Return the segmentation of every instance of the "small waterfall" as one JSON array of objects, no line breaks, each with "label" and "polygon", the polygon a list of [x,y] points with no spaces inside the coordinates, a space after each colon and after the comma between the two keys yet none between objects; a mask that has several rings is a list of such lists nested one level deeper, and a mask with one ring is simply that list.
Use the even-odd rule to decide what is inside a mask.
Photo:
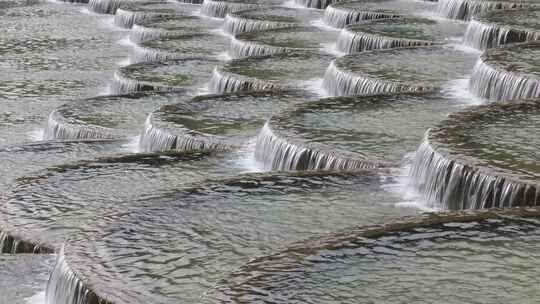
[{"label": "small waterfall", "polygon": [[48,282],[46,290],[45,301],[46,304],[92,304],[96,303],[103,304],[112,304],[109,302],[99,297],[84,284],[84,283],[70,267],[66,260],[64,252],[64,248],[63,247],[57,255],[57,260]]},{"label": "small waterfall", "polygon": [[386,93],[409,92],[418,92],[431,90],[431,88],[426,87],[404,86],[394,82],[370,78],[362,75],[340,70],[333,61],[325,72],[322,87],[331,96],[355,96],[370,95]]},{"label": "small waterfall", "polygon": [[492,1],[470,0],[439,0],[436,10],[437,14],[445,18],[463,20],[470,20],[474,16],[476,16],[488,11],[498,9],[506,9],[526,7],[527,5],[519,0],[514,2],[508,1]]},{"label": "small waterfall", "polygon": [[229,54],[231,57],[236,58],[255,57],[281,53],[286,53],[287,49],[283,47],[277,47],[239,40],[235,38],[233,38],[230,45]]},{"label": "small waterfall", "polygon": [[225,18],[227,14],[243,10],[251,9],[252,8],[256,8],[257,6],[256,4],[252,4],[237,2],[218,1],[208,0],[204,0],[202,4],[201,10],[201,14],[211,17],[221,18]]},{"label": "small waterfall", "polygon": [[453,210],[532,206],[540,205],[540,188],[536,185],[532,185],[516,182],[507,177],[489,175],[472,166],[460,163],[436,151],[426,138],[418,149],[410,173],[414,187],[422,194],[428,204],[447,210]]},{"label": "small waterfall", "polygon": [[519,30],[500,25],[484,23],[475,20],[471,20],[468,25],[463,41],[464,44],[471,47],[482,50],[498,47],[509,43],[522,42],[534,40],[540,40],[540,32],[526,31]]},{"label": "small waterfall", "polygon": [[26,254],[51,253],[54,251],[47,247],[36,244],[31,243],[20,239],[13,236],[3,230],[0,233],[0,253],[15,254]]},{"label": "small waterfall", "polygon": [[512,100],[534,98],[540,97],[540,78],[534,78],[523,75],[516,74],[512,72],[504,71],[493,67],[480,58],[474,68],[469,84],[469,90],[480,97],[495,101]]},{"label": "small waterfall", "polygon": [[260,31],[272,29],[283,28],[291,27],[295,25],[294,23],[280,22],[273,21],[253,20],[240,17],[234,15],[228,14],[225,18],[224,24],[224,28],[225,32],[229,33],[235,36],[241,33],[248,32]]},{"label": "small waterfall", "polygon": [[256,79],[250,78],[228,73],[221,71],[216,68],[213,72],[212,76],[209,83],[209,90],[213,93],[217,94],[230,93],[244,91],[256,91],[281,89],[280,87],[274,84]]},{"label": "small waterfall", "polygon": [[146,47],[136,46],[131,51],[129,57],[129,61],[131,64],[148,62],[146,63],[165,61],[173,59],[176,59],[180,56],[177,54],[169,53],[165,51],[159,49],[155,49]]},{"label": "small waterfall", "polygon": [[380,166],[378,163],[369,161],[364,159],[360,159],[362,156],[355,158],[339,155],[331,151],[325,152],[291,143],[275,134],[267,121],[261,130],[256,140],[255,153],[255,159],[263,164],[266,170],[349,170],[363,168],[376,168]]},{"label": "small waterfall", "polygon": [[168,91],[161,86],[155,86],[135,80],[124,77],[120,72],[115,72],[113,80],[110,86],[110,90],[112,94],[117,95],[132,93],[136,92],[153,91]]},{"label": "small waterfall", "polygon": [[294,0],[294,4],[305,7],[310,8],[324,9],[330,5],[337,2],[339,0]]},{"label": "small waterfall", "polygon": [[157,29],[149,28],[135,24],[134,24],[129,34],[129,39],[131,42],[139,44],[167,36],[167,32]]},{"label": "small waterfall", "polygon": [[58,139],[63,140],[98,139],[110,139],[114,138],[113,131],[110,129],[93,125],[88,125],[81,121],[71,120],[65,118],[60,111],[55,110],[49,114],[45,128],[44,137],[45,140],[54,140]]},{"label": "small waterfall", "polygon": [[115,14],[118,8],[119,8],[126,2],[123,0],[90,0],[88,4],[88,6],[89,10],[95,12],[95,13],[106,14]]},{"label": "small waterfall", "polygon": [[353,32],[347,29],[343,29],[338,37],[337,44],[336,46],[338,51],[345,53],[351,53],[379,49],[386,49],[403,47],[424,46],[433,45],[433,42],[428,41],[394,38],[358,32],[359,33]]},{"label": "small waterfall", "polygon": [[206,151],[220,151],[229,149],[229,146],[216,139],[211,138],[201,133],[183,128],[179,125],[173,130],[178,134],[172,134],[165,130],[155,126],[153,123],[153,114],[150,114],[146,120],[144,129],[141,135],[139,145],[141,151],[146,152],[168,151],[172,150],[179,151],[195,151],[199,150]]},{"label": "small waterfall", "polygon": [[114,18],[114,24],[117,26],[128,29],[131,29],[134,25],[152,17],[152,15],[146,12],[135,12],[118,8],[116,11]]},{"label": "small waterfall", "polygon": [[373,11],[362,11],[351,9],[345,9],[337,8],[333,6],[328,6],[325,11],[323,18],[323,22],[328,25],[337,28],[343,28],[348,25],[356,23],[365,20],[381,19],[386,18],[397,18],[401,16],[389,12]]}]

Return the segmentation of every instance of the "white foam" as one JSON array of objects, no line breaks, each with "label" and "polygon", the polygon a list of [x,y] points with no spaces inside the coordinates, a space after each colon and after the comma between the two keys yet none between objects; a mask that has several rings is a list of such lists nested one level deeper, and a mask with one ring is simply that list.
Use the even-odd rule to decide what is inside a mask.
[{"label": "white foam", "polygon": [[226,31],[225,31],[223,27],[218,27],[220,28],[213,29],[208,32],[210,32],[219,36],[221,36],[232,39],[235,39],[234,35]]},{"label": "white foam", "polygon": [[444,96],[454,99],[459,102],[464,103],[468,105],[476,105],[484,103],[484,100],[474,94],[469,90],[469,86],[470,78],[463,78],[449,81],[442,85],[441,91]]},{"label": "white foam", "polygon": [[428,206],[421,196],[412,185],[410,177],[411,162],[415,154],[413,151],[405,155],[403,161],[403,165],[401,168],[394,170],[388,175],[381,175],[381,187],[382,189],[399,197],[400,201],[395,203],[395,206],[401,208],[410,208],[417,209],[423,212],[431,212],[438,211],[438,209]]},{"label": "white foam", "polygon": [[225,162],[239,168],[242,173],[264,172],[265,171],[263,167],[255,158],[255,154],[256,138],[252,138],[244,145],[237,151],[229,156],[229,158],[225,160]]},{"label": "white foam", "polygon": [[452,38],[449,38],[448,40],[456,43],[451,43],[447,46],[457,51],[460,51],[466,53],[477,54],[479,57],[482,53],[482,51],[472,47],[463,44],[463,37],[456,37]]},{"label": "white foam", "polygon": [[329,97],[331,97],[330,96],[327,91],[322,88],[323,78],[315,78],[301,82],[301,87],[302,87],[308,91],[316,94],[322,98]]},{"label": "white foam", "polygon": [[46,304],[45,290],[40,292],[30,297],[25,299],[25,303],[28,304]]},{"label": "white foam", "polygon": [[319,50],[323,53],[324,53],[338,57],[341,57],[347,55],[347,53],[342,52],[338,50],[337,45],[336,43],[324,43],[326,44],[322,44],[322,48]]},{"label": "white foam", "polygon": [[141,152],[140,147],[140,135],[138,135],[130,138],[128,142],[122,145],[122,149],[126,151],[126,152],[135,153],[139,153]]},{"label": "white foam", "polygon": [[136,47],[137,45],[137,44],[130,40],[129,37],[130,36],[127,36],[117,41],[117,44],[128,47]]},{"label": "white foam", "polygon": [[232,60],[234,58],[232,57],[231,57],[228,51],[226,51],[221,53],[215,56],[219,61],[223,61],[227,62]]},{"label": "white foam", "polygon": [[318,19],[310,22],[311,25],[326,31],[333,31],[338,32],[336,31],[341,31],[341,29],[330,26],[323,21],[323,19]]},{"label": "white foam", "polygon": [[116,63],[117,65],[121,67],[126,66],[131,64],[131,61],[129,57]]},{"label": "white foam", "polygon": [[37,129],[36,129],[29,132],[28,133],[29,138],[34,141],[40,141],[44,139],[44,137],[45,129],[41,128]]},{"label": "white foam", "polygon": [[287,0],[289,1],[285,1],[281,6],[283,7],[297,9],[311,9],[313,8],[308,8],[304,6],[298,4],[293,0]]}]

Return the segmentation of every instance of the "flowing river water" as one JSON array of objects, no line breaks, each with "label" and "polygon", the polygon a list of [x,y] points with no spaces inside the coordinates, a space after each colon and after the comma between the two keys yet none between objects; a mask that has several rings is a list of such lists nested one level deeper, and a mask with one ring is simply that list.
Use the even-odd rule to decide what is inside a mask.
[{"label": "flowing river water", "polygon": [[540,303],[540,72],[540,0],[289,0],[76,0],[70,1],[0,0],[0,304],[274,303]]}]

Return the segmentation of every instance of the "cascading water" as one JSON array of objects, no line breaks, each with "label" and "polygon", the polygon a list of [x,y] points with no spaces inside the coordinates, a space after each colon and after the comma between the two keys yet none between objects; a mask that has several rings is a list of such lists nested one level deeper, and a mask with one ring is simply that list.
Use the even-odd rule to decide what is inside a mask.
[{"label": "cascading water", "polygon": [[164,37],[168,34],[158,29],[155,29],[149,28],[135,24],[132,28],[129,34],[129,40],[134,43],[142,43],[160,38],[160,37]]},{"label": "cascading water", "polygon": [[169,60],[170,59],[174,59],[179,56],[176,54],[169,53],[165,51],[160,50],[146,47],[136,46],[131,51],[129,58],[130,63],[156,62]]},{"label": "cascading water", "polygon": [[479,17],[475,18],[469,22],[463,41],[465,45],[482,50],[499,47],[506,44],[536,40],[540,40],[540,9],[528,8],[530,9],[497,10],[486,13]]},{"label": "cascading water", "polygon": [[153,122],[153,114],[150,114],[145,123],[144,129],[140,137],[139,146],[142,151],[149,152],[174,150],[175,151],[206,151],[223,150],[227,149],[225,144],[222,143],[218,140],[209,138],[205,135],[183,128],[180,126],[174,129],[175,134],[172,134],[167,130],[155,126]]},{"label": "cascading water", "polygon": [[213,73],[208,86],[210,91],[217,94],[234,92],[247,91],[261,91],[265,90],[280,89],[277,85],[267,82],[255,79],[252,79],[229,73],[219,70],[217,67],[213,72]]},{"label": "cascading water", "polygon": [[336,0],[294,0],[294,3],[297,5],[310,8],[324,9],[328,6],[338,1]]},{"label": "cascading water", "polygon": [[325,152],[315,149],[291,143],[275,134],[268,122],[263,127],[257,137],[255,152],[255,158],[262,163],[266,170],[348,170],[364,168],[376,168],[380,166],[377,162],[366,160],[366,159],[355,158],[348,157],[331,151]]},{"label": "cascading water", "polygon": [[445,18],[463,20],[469,20],[473,17],[492,10],[501,9],[508,9],[526,7],[528,2],[522,1],[493,1],[471,0],[439,0],[438,5],[436,10],[439,15]]},{"label": "cascading water", "polygon": [[116,12],[120,7],[126,3],[126,1],[124,0],[90,0],[88,4],[88,6],[89,10],[95,12],[95,13],[108,14],[115,14]]},{"label": "cascading water", "polygon": [[109,89],[110,89],[111,93],[117,95],[131,93],[135,92],[156,91],[166,91],[169,89],[162,87],[158,86],[140,82],[123,76],[120,72],[115,72],[114,77]]},{"label": "cascading water", "polygon": [[66,260],[63,246],[58,253],[56,263],[48,281],[45,298],[46,304],[88,304],[92,303],[111,304],[111,303],[99,297],[92,291],[87,288],[85,284],[71,268]]},{"label": "cascading water", "polygon": [[540,97],[540,78],[536,78],[512,72],[501,70],[490,65],[480,58],[474,68],[469,85],[469,89],[474,93],[480,97],[495,101],[510,100],[533,98]]},{"label": "cascading water", "polygon": [[532,185],[517,182],[510,177],[492,175],[470,165],[462,164],[448,156],[437,151],[427,139],[417,149],[411,172],[414,187],[418,189],[430,206],[448,210],[480,209],[489,208],[500,208],[522,206],[536,206],[540,204],[540,189]]},{"label": "cascading water", "polygon": [[[502,102],[488,104],[451,114],[442,122],[428,131],[423,142],[417,150],[411,172],[413,184],[425,198],[428,204],[447,210],[453,210],[537,206],[540,202],[540,187],[534,167],[530,165],[536,157],[528,155],[529,144],[523,141],[531,136],[523,131],[536,132],[537,128],[535,123],[539,118],[540,104],[538,100]],[[536,139],[529,139],[530,143],[534,145]]]},{"label": "cascading water", "polygon": [[290,27],[294,26],[294,24],[285,22],[281,22],[260,20],[252,20],[230,14],[225,17],[224,26],[224,30],[228,33],[235,35],[246,32],[262,31],[265,30]]},{"label": "cascading water", "polygon": [[[7,171],[24,162],[24,176],[0,177],[1,186],[18,177],[7,204],[2,204],[0,220],[16,227],[24,239],[0,230],[0,251],[7,253],[52,253],[52,248],[27,241],[27,236],[41,240],[61,240],[77,249],[76,261],[61,248],[46,291],[47,304],[146,303],[191,303],[209,293],[208,288],[235,278],[234,270],[246,260],[281,250],[286,242],[295,242],[331,229],[342,229],[340,247],[360,241],[350,237],[348,225],[369,225],[386,217],[419,212],[414,208],[400,208],[404,193],[388,191],[400,177],[396,163],[415,145],[425,130],[447,113],[465,105],[439,92],[450,81],[467,77],[474,62],[467,64],[464,53],[445,44],[454,36],[435,30],[418,31],[419,23],[394,25],[379,31],[346,26],[371,19],[408,19],[417,12],[400,7],[408,1],[374,1],[296,0],[286,9],[276,1],[240,1],[186,0],[181,2],[202,4],[199,12],[194,6],[171,2],[172,11],[160,9],[167,1],[89,0],[89,11],[114,15],[114,24],[130,30],[128,39],[136,44],[128,66],[116,67],[115,63],[125,59],[118,28],[105,37],[99,36],[104,16],[74,14],[68,24],[82,25],[78,18],[97,22],[86,28],[67,29],[63,38],[51,38],[49,27],[37,39],[13,35],[25,27],[8,24],[28,12],[24,9],[0,19],[0,27],[8,29],[0,41],[0,53],[7,54],[1,65],[7,69],[0,81],[0,99],[9,101],[0,116],[1,156],[7,159]],[[526,182],[516,177],[525,171],[536,171],[534,133],[520,125],[511,136],[526,135],[532,140],[511,155],[507,172],[495,169],[505,159],[496,156],[489,167],[460,158],[428,135],[417,151],[411,171],[412,183],[431,207],[449,210],[540,205],[540,188],[534,177]],[[494,58],[488,51],[476,65],[470,83],[471,91],[492,101],[540,97],[537,53],[519,50],[523,56]],[[475,20],[470,22],[464,43],[480,49],[540,38],[532,31],[521,31]],[[530,5],[524,1],[440,0],[438,14],[463,21],[490,10]],[[49,142],[3,147],[30,132],[34,117],[40,117],[49,112],[44,137]],[[23,21],[38,28],[65,16],[67,4],[38,10]],[[318,24],[322,11],[300,9],[296,6],[324,9],[324,23],[342,30],[337,41],[337,50],[346,53],[363,52],[337,58],[329,49],[338,33]],[[310,246],[300,252],[294,287],[302,285],[307,277],[303,268],[309,262]],[[408,241],[411,226],[407,222],[391,227],[391,239]],[[256,160],[267,170],[301,170],[321,172],[275,173],[237,175],[242,170],[261,170],[252,161]],[[78,97],[110,87],[108,94],[143,93],[85,99]],[[360,95],[358,98],[320,98],[302,89],[320,92],[321,85],[332,96]],[[421,225],[447,234],[475,224],[448,230],[436,220]],[[237,147],[259,131],[255,144],[239,154]],[[482,127],[465,134],[479,134],[480,139],[499,138]],[[206,151],[203,157],[178,157],[187,153],[159,153],[170,151]],[[349,289],[331,302],[346,302],[357,288]],[[478,148],[461,136],[455,147]],[[271,285],[258,286],[257,294],[271,294]],[[119,53],[111,55],[103,46],[118,45]],[[129,147],[115,140],[93,140],[124,138],[132,139]],[[301,302],[325,302],[330,298],[314,297]],[[360,239],[381,233],[375,227]],[[510,150],[502,139],[496,150]],[[227,49],[234,60],[223,63]],[[10,102],[22,92],[22,102]],[[267,271],[289,269],[284,264]],[[124,294],[134,295],[133,301],[126,301]],[[487,271],[481,267],[475,270],[480,276]],[[89,32],[89,36],[74,36],[78,32]],[[454,282],[456,274],[449,274],[448,282]],[[207,91],[201,88],[211,76]],[[221,94],[192,97],[207,92]],[[384,97],[366,95],[398,93]],[[237,37],[221,35],[221,29]],[[402,94],[428,91],[432,94]],[[362,153],[378,156],[372,160]]]},{"label": "cascading water", "polygon": [[286,52],[288,48],[264,45],[256,43],[248,42],[233,38],[230,45],[229,54],[234,58],[255,57],[260,56],[264,56]]},{"label": "cascading water", "polygon": [[398,84],[392,82],[368,78],[361,75],[339,69],[334,62],[332,62],[325,73],[322,87],[329,95],[334,96],[371,95],[385,93],[390,93],[401,92],[406,90]]},{"label": "cascading water", "polygon": [[344,53],[349,53],[379,49],[385,49],[403,47],[421,46],[432,45],[433,43],[429,41],[415,40],[387,37],[363,33],[354,33],[344,28],[340,33],[337,43],[337,50]]},{"label": "cascading water", "polygon": [[536,40],[540,39],[540,33],[517,30],[507,27],[490,24],[486,24],[472,19],[469,24],[463,40],[463,43],[468,46],[482,50],[501,46],[505,44],[517,42],[523,42],[531,40]]},{"label": "cascading water", "polygon": [[130,29],[132,28],[134,24],[139,23],[143,21],[152,17],[153,16],[142,12],[135,12],[127,10],[121,9],[120,8],[116,10],[114,18],[114,23],[115,25],[123,28]]},{"label": "cascading water", "polygon": [[58,139],[67,140],[96,139],[110,139],[114,138],[112,130],[105,128],[91,125],[78,121],[72,121],[65,118],[60,111],[56,110],[49,114],[45,128],[44,137],[45,140],[54,140]]},{"label": "cascading water", "polygon": [[360,22],[360,21],[387,18],[397,18],[402,16],[397,14],[386,12],[375,11],[370,11],[350,10],[342,8],[337,8],[332,6],[328,6],[325,11],[323,19],[324,23],[330,26],[337,28],[343,28],[348,25]]},{"label": "cascading water", "polygon": [[202,14],[211,17],[221,18],[225,18],[227,14],[235,12],[249,9],[257,7],[257,4],[236,2],[218,1],[209,0],[205,0],[202,4],[201,11]]}]

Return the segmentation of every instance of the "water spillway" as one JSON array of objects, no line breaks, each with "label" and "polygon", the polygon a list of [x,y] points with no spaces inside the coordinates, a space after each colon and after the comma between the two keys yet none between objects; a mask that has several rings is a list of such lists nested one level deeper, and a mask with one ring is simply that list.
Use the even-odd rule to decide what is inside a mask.
[{"label": "water spillway", "polygon": [[251,32],[282,28],[290,28],[301,24],[305,19],[312,20],[319,15],[315,12],[306,16],[299,14],[297,10],[288,8],[278,7],[248,10],[227,14],[224,21],[224,31],[233,35],[237,35],[244,32]]},{"label": "water spillway", "polygon": [[[191,182],[237,170],[230,166],[220,166],[221,159],[201,152],[185,153],[147,154],[142,153],[134,154],[111,155],[109,151],[109,156],[86,160],[78,160],[50,167],[19,179],[6,196],[6,201],[2,208],[2,222],[8,226],[7,233],[30,244],[46,244],[38,248],[58,249],[66,240],[72,236],[97,229],[108,219],[107,215],[126,211],[132,203],[146,196],[168,191],[186,182]],[[114,194],[104,195],[104,189],[113,189]],[[128,186],[135,183],[145,185],[134,189]],[[39,235],[34,234],[35,229],[42,229]],[[123,171],[122,178],[113,177]],[[198,167],[198,171],[193,171],[188,168]],[[58,191],[66,193],[61,196]]]},{"label": "water spillway", "polygon": [[[450,299],[449,303],[475,303],[498,299],[509,301],[521,298],[523,293],[534,297],[535,292],[530,292],[530,288],[534,288],[534,278],[538,267],[529,263],[528,258],[537,256],[539,233],[538,209],[520,209],[470,213],[427,214],[389,222],[385,225],[359,226],[293,244],[289,248],[251,260],[229,276],[207,296],[210,302],[224,303],[236,299],[249,299],[255,302],[289,303],[295,301],[315,303],[346,302],[369,303],[369,299],[390,303],[397,297],[406,301],[415,301],[419,292],[409,289],[403,290],[399,285],[402,280],[431,291],[421,297],[431,302],[438,302],[441,298]],[[482,276],[485,272],[528,282],[501,295],[493,286],[492,279]],[[451,291],[444,287],[446,281],[460,281],[460,287]],[[510,252],[519,253],[512,261],[501,261],[497,258]],[[343,275],[347,275],[351,283],[343,284]],[[416,283],[419,273],[426,279]],[[478,258],[489,259],[489,263],[481,263]],[[470,292],[470,285],[477,286]]]},{"label": "water spillway", "polygon": [[[148,62],[155,62],[179,59],[187,58],[218,57],[220,54],[220,49],[225,49],[226,45],[226,41],[224,37],[220,37],[212,34],[203,32],[201,33],[188,33],[177,36],[169,36],[161,37],[144,42],[133,49],[129,58],[131,63]],[[223,48],[216,48],[220,46]]]},{"label": "water spillway", "polygon": [[540,9],[516,9],[514,10],[500,10],[487,13],[478,18],[476,18],[470,22],[464,37],[464,44],[482,50],[500,46],[511,43],[522,42],[533,40],[540,40]]},{"label": "water spillway", "polygon": [[349,53],[379,49],[419,46],[425,46],[444,43],[449,38],[463,32],[463,25],[424,18],[390,18],[388,19],[381,19],[363,22],[357,25],[349,26],[341,31],[336,44],[337,50],[344,53]]},{"label": "water spillway", "polygon": [[129,1],[123,0],[89,0],[88,5],[89,10],[96,13],[107,14],[115,14],[118,9],[124,5],[128,5]]},{"label": "water spillway", "polygon": [[210,90],[214,93],[241,91],[267,90],[272,88],[277,89],[296,89],[305,87],[305,83],[318,75],[322,75],[325,68],[331,60],[331,56],[317,52],[308,50],[297,50],[299,51],[274,54],[262,57],[244,58],[233,60],[223,66],[215,70],[209,84]]},{"label": "water spillway", "polygon": [[[449,108],[455,107],[459,109],[458,103],[438,93],[416,93],[414,94],[396,94],[350,97],[327,98],[300,104],[293,108],[273,115],[260,132],[255,150],[256,157],[267,169],[280,170],[312,169],[325,166],[325,162],[317,162],[318,158],[333,156],[336,163],[329,166],[338,166],[339,161],[344,166],[360,166],[364,163],[375,162],[399,163],[404,154],[415,150],[427,127],[444,119]],[[415,121],[406,125],[406,121]]]},{"label": "water spillway", "polygon": [[323,20],[327,25],[337,28],[344,28],[345,26],[368,20],[392,18],[397,18],[403,15],[413,15],[432,10],[433,4],[428,2],[422,1],[394,0],[364,0],[362,1],[348,1],[338,2],[329,6],[325,10]]},{"label": "water spillway", "polygon": [[147,5],[142,5],[134,7],[124,8],[120,8],[116,10],[114,17],[114,24],[117,26],[128,29],[131,29],[134,25],[144,23],[145,21],[159,19],[170,18],[174,18],[177,11],[172,8],[170,3],[161,3],[157,4],[153,3],[146,4]]},{"label": "water spillway", "polygon": [[325,9],[328,6],[338,1],[334,0],[294,0],[295,4],[309,8]]},{"label": "water spillway", "polygon": [[214,138],[206,134],[185,128],[183,125],[176,123],[171,127],[172,123],[168,124],[167,118],[162,114],[163,110],[160,110],[159,112],[151,114],[147,119],[141,135],[140,143],[139,143],[141,150],[153,152],[154,151],[203,151],[226,150],[231,148],[219,138]]},{"label": "water spillway", "polygon": [[[330,95],[335,96],[369,95],[385,93],[410,92],[420,92],[433,90],[457,75],[465,72],[474,64],[475,56],[470,54],[458,52],[449,48],[438,46],[431,46],[427,47],[415,47],[358,53],[345,56],[334,60],[326,70],[322,86]],[[449,61],[440,62],[444,57]]]},{"label": "water spillway", "polygon": [[378,19],[393,18],[397,18],[401,16],[397,12],[389,11],[373,11],[366,9],[365,10],[331,5],[326,8],[324,14],[323,21],[328,25],[337,28],[343,28],[348,25],[357,23],[366,20]]},{"label": "water spillway", "polygon": [[47,286],[45,298],[48,303],[66,304],[93,303],[111,304],[112,303],[100,297],[91,289],[87,287],[79,276],[71,267],[66,260],[64,252],[64,248],[62,248],[57,257],[55,266],[52,272]]},{"label": "water spillway", "polygon": [[523,1],[501,0],[440,0],[437,5],[436,11],[440,16],[451,19],[465,20],[469,20],[484,13],[495,10],[504,10],[529,7],[535,5],[535,1]]},{"label": "water spillway", "polygon": [[[349,222],[357,222],[359,218],[372,223],[375,218],[394,214],[395,209],[384,203],[374,208],[365,195],[378,193],[379,176],[370,170],[346,173],[329,173],[311,172],[287,173],[244,174],[233,177],[209,180],[203,183],[195,183],[161,195],[154,195],[145,201],[134,202],[128,211],[108,216],[101,231],[96,234],[73,236],[65,250],[66,259],[76,270],[85,283],[104,297],[116,303],[125,303],[130,301],[162,303],[191,302],[200,301],[200,294],[210,290],[231,272],[246,263],[245,255],[258,256],[281,249],[285,240],[298,241],[328,229],[345,228]],[[204,257],[206,262],[195,269],[185,269],[183,260],[199,259]],[[340,208],[340,220],[331,215],[333,209],[329,203]],[[328,212],[317,212],[314,206],[323,206]],[[292,203],[288,197],[298,197],[299,201]],[[320,223],[314,231],[312,226],[313,221]],[[114,282],[115,288],[111,288],[107,282]],[[180,260],[177,252],[182,252]],[[260,219],[253,222],[255,216]],[[176,213],[177,208],[183,212]]]},{"label": "water spillway", "polygon": [[307,99],[303,93],[291,91],[277,92],[257,92],[237,93],[218,95],[206,95],[195,97],[182,103],[164,106],[153,113],[148,118],[140,140],[140,146],[143,151],[188,150],[228,150],[240,146],[256,135],[257,131],[264,122],[273,112],[289,107],[293,104],[303,102]]},{"label": "water spillway", "polygon": [[511,45],[503,48],[491,49],[485,52],[478,61],[474,68],[469,85],[469,89],[478,96],[491,100],[498,101],[540,97],[540,74],[537,68],[538,61],[537,59],[540,52],[540,42],[531,42]]},{"label": "water spillway", "polygon": [[225,18],[227,14],[239,11],[251,9],[255,8],[259,6],[259,2],[249,1],[222,1],[208,0],[204,0],[202,4],[201,10],[201,14],[211,17],[220,18]]},{"label": "water spillway", "polygon": [[255,156],[258,161],[264,164],[265,169],[270,170],[288,171],[289,170],[350,170],[357,169],[376,168],[383,165],[378,163],[376,160],[371,160],[363,155],[341,151],[325,151],[324,147],[310,146],[283,138],[273,130],[270,124],[266,123],[258,135],[256,145]]},{"label": "water spillway", "polygon": [[148,62],[129,65],[121,68],[115,73],[114,79],[110,86],[110,90],[115,94],[123,94],[136,92],[153,91],[159,91],[163,92],[170,91],[187,91],[186,93],[194,94],[200,84],[207,80],[209,75],[212,71],[217,63],[216,59],[193,58],[191,59],[186,59],[170,60],[158,62]]},{"label": "water spillway", "polygon": [[450,115],[448,119],[435,128],[428,131],[425,140],[416,152],[415,161],[411,173],[415,185],[426,198],[427,203],[449,210],[474,209],[498,207],[537,206],[540,202],[538,163],[538,156],[534,149],[535,139],[527,138],[528,134],[537,134],[540,104],[537,100],[526,102],[492,104]]},{"label": "water spillway", "polygon": [[306,50],[316,51],[324,47],[324,44],[328,42],[328,38],[331,37],[331,33],[314,27],[302,26],[295,26],[297,27],[275,29],[271,30],[252,32],[247,32],[236,36],[231,42],[229,53],[233,58],[238,58],[260,56],[265,56],[278,53],[295,52]]},{"label": "water spillway", "polygon": [[226,71],[218,69],[215,69],[212,74],[208,87],[210,92],[217,94],[238,92],[257,91],[262,91],[275,89],[279,90],[284,89],[270,82],[266,82],[255,78],[245,77],[240,75],[229,73]]},{"label": "water spillway", "polygon": [[200,23],[201,19],[195,16],[185,15],[179,16],[175,14],[174,18],[169,18],[166,16],[154,17],[145,19],[133,25],[132,29],[129,34],[129,40],[135,43],[140,44],[161,38],[167,38],[182,37],[188,34],[205,33],[204,28],[201,28]]},{"label": "water spillway", "polygon": [[[430,1],[396,0],[314,1],[277,0],[217,1],[92,0],[87,4],[61,4],[42,1],[0,0],[0,126],[0,251],[0,298],[6,303],[85,304],[278,302],[340,303],[405,302],[492,303],[537,299],[535,268],[530,258],[536,256],[538,185],[538,104],[534,97],[538,67],[535,38],[535,0],[521,2],[524,7],[491,6],[481,13],[467,12],[474,20],[468,23],[432,15],[441,4]],[[504,31],[465,35],[480,44],[462,44],[462,36],[477,23],[506,26]],[[44,267],[20,266],[27,253],[48,258]],[[508,101],[471,108],[472,104],[513,99]],[[453,213],[449,210],[483,209],[488,211]],[[50,277],[46,287],[44,278],[24,273],[36,273]],[[478,62],[479,52],[470,48],[488,49]]]},{"label": "water spillway", "polygon": [[45,128],[44,139],[110,139],[114,137],[110,129],[86,123],[79,119],[67,118],[65,114],[72,114],[57,109],[50,114]]},{"label": "water spillway", "polygon": [[58,107],[50,114],[45,127],[44,135],[44,139],[49,140],[70,140],[115,139],[125,138],[136,133],[141,121],[145,119],[146,115],[151,112],[157,107],[174,101],[179,96],[187,93],[183,91],[178,90],[170,93],[141,92],[122,95],[102,96],[85,99],[76,100]]}]

